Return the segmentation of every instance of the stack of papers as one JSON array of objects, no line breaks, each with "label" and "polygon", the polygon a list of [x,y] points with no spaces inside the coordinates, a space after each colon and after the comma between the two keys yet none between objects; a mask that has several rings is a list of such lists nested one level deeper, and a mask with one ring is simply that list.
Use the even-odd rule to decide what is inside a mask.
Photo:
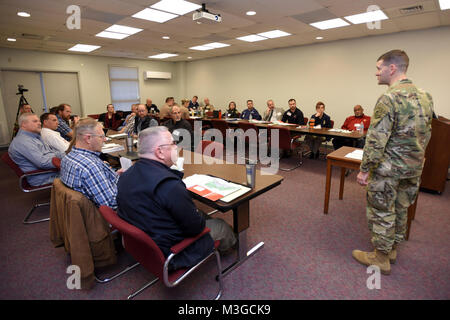
[{"label": "stack of papers", "polygon": [[113,143],[109,143],[111,144],[104,144],[102,148],[102,153],[111,153],[121,151],[125,150],[123,149],[125,148],[121,145]]},{"label": "stack of papers", "polygon": [[363,156],[363,149],[357,149],[352,152],[347,154],[346,156],[345,154],[345,157],[359,160],[362,160]]},{"label": "stack of papers", "polygon": [[207,175],[199,174],[195,174],[188,177],[183,180],[188,190],[208,199],[214,201],[221,200],[227,202],[231,201],[236,198],[250,190],[250,188],[242,186],[238,184],[232,183],[225,180]]},{"label": "stack of papers", "polygon": [[353,132],[348,130],[342,129],[337,129],[337,128],[335,129],[331,128],[333,129],[329,129],[329,131],[336,132],[346,133],[350,133]]},{"label": "stack of papers", "polygon": [[125,133],[118,133],[120,134],[115,134],[109,135],[107,136],[113,139],[116,139],[128,137],[126,136],[129,134]]},{"label": "stack of papers", "polygon": [[270,124],[271,125],[279,125],[292,126],[296,126],[296,124],[287,123],[279,121],[276,121]]}]

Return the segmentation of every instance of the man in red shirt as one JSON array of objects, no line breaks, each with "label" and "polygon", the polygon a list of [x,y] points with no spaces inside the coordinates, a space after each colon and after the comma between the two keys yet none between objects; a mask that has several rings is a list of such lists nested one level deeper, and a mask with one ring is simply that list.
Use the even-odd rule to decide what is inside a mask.
[{"label": "man in red shirt", "polygon": [[[364,131],[367,131],[370,125],[370,117],[363,114],[364,109],[360,105],[356,105],[354,108],[354,116],[347,117],[344,123],[341,128],[347,130],[352,131],[356,130],[355,124],[364,124]],[[332,142],[335,150],[339,149],[343,146],[352,146],[359,148],[363,148],[365,143],[365,139],[363,138],[357,140],[355,146],[353,143],[355,142],[351,139],[343,138],[334,138]]]}]

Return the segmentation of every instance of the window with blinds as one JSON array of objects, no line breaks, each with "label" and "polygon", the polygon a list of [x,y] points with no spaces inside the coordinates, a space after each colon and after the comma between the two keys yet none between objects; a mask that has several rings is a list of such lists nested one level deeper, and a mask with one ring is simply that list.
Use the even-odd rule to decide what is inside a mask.
[{"label": "window with blinds", "polygon": [[138,67],[131,67],[109,66],[109,73],[111,96],[111,102],[114,106],[115,110],[130,111],[132,104],[139,103],[140,97],[139,92]]}]

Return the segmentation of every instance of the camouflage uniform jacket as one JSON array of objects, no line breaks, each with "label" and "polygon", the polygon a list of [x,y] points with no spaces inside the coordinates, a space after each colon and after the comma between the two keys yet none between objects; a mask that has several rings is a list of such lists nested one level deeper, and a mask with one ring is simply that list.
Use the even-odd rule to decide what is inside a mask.
[{"label": "camouflage uniform jacket", "polygon": [[410,80],[404,79],[395,83],[378,99],[367,135],[362,162],[360,168],[362,172],[370,171],[381,176],[402,177],[406,178],[420,176],[423,168],[425,150],[431,135],[431,126],[433,110],[433,104],[431,95],[415,86]]}]

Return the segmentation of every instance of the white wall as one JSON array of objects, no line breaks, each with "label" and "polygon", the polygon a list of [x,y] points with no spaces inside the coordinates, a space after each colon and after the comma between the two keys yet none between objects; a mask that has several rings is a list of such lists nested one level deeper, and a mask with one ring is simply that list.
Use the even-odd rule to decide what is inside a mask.
[{"label": "white wall", "polygon": [[326,104],[326,112],[335,122],[335,127],[340,127],[347,116],[352,115],[353,105],[360,104],[364,107],[366,114],[371,115],[376,101],[380,94],[386,90],[387,86],[378,86],[375,75],[375,62],[380,55],[392,49],[404,49],[410,57],[410,64],[408,75],[418,86],[430,92],[434,99],[435,111],[440,115],[450,118],[450,92],[449,88],[450,60],[450,42],[443,39],[450,39],[450,27],[401,33],[287,48],[188,62],[187,69],[188,80],[186,86],[188,97],[197,94],[201,100],[207,95],[215,107],[225,108],[232,99],[237,102],[239,111],[246,108],[246,99],[253,99],[259,112],[264,112],[268,98],[275,100],[276,106],[287,109],[287,102],[290,97],[297,99],[297,104],[308,118],[314,113],[316,102],[320,100]]}]

